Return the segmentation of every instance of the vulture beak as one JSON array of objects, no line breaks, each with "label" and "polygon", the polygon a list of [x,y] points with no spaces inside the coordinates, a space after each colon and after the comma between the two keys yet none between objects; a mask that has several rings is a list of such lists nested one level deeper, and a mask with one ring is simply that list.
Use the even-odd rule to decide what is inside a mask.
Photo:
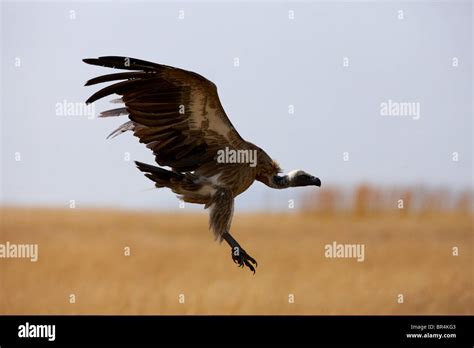
[{"label": "vulture beak", "polygon": [[320,187],[321,187],[321,180],[319,178],[315,177],[312,178],[313,182],[313,185]]}]

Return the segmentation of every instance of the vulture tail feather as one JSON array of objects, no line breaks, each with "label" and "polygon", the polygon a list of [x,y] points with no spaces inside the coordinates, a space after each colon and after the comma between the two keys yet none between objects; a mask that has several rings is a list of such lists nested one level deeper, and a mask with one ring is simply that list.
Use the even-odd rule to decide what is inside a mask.
[{"label": "vulture tail feather", "polygon": [[172,187],[175,183],[180,181],[186,177],[183,174],[171,171],[158,167],[147,164],[141,162],[135,161],[135,163],[140,171],[144,172],[146,177],[155,182],[155,187]]}]

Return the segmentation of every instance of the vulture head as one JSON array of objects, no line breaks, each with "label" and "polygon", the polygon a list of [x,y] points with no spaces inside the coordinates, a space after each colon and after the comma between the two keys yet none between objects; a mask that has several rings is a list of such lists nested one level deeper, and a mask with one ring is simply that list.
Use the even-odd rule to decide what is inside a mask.
[{"label": "vulture head", "polygon": [[320,187],[321,183],[320,179],[302,170],[295,170],[288,173],[288,179],[289,187],[313,186],[317,186]]}]

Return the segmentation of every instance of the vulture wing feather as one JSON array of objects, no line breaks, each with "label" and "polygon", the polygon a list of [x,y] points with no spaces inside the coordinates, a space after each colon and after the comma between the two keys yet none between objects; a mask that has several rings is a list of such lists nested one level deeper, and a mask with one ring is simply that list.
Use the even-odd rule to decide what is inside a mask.
[{"label": "vulture wing feather", "polygon": [[111,74],[98,77],[88,81],[86,85],[114,81],[119,81],[98,91],[86,101],[90,103],[112,94],[119,94],[125,105],[126,112],[122,109],[105,112],[104,115],[127,115],[133,124],[134,134],[153,151],[157,163],[162,166],[168,166],[177,171],[193,171],[212,161],[216,161],[217,151],[226,147],[237,149],[246,148],[247,144],[240,136],[228,118],[220,102],[215,84],[197,73],[133,58],[109,56],[83,60],[88,64],[135,71],[131,72]]}]

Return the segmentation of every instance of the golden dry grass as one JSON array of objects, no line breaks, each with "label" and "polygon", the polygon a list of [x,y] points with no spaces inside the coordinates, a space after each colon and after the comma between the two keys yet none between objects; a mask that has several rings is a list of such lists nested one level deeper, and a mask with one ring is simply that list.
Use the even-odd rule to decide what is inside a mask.
[{"label": "golden dry grass", "polygon": [[[235,214],[232,233],[246,250],[260,262],[256,275],[238,268],[231,260],[228,245],[216,243],[207,228],[207,214],[136,213],[120,211],[23,209],[2,208],[0,243],[39,243],[39,260],[35,263],[22,259],[0,259],[0,314],[296,314],[473,314],[472,279],[472,218],[467,215],[409,216],[382,215],[360,218],[348,216],[318,216],[306,214]],[[328,259],[324,257],[324,246],[332,242],[365,244],[365,262],[357,262],[353,259]],[[452,246],[459,246],[460,256],[452,256]],[[131,246],[131,256],[124,256],[124,246]],[[404,294],[404,304],[397,304],[397,294]],[[76,303],[69,304],[69,294],[76,294]],[[295,294],[295,304],[288,303],[288,294]],[[178,303],[179,294],[185,294],[185,304]]]}]

